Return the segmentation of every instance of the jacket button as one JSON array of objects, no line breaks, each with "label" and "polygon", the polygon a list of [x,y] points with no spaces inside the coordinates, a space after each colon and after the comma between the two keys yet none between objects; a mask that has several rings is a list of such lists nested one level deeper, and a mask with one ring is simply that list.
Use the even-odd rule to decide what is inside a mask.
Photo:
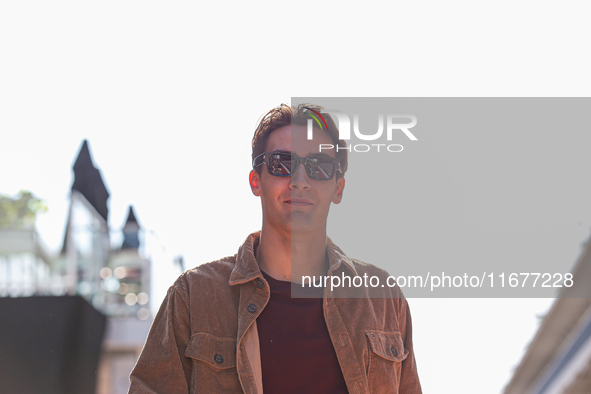
[{"label": "jacket button", "polygon": [[216,354],[214,357],[214,360],[218,363],[223,363],[223,358],[220,354]]},{"label": "jacket button", "polygon": [[254,313],[258,310],[257,309],[256,305],[252,304],[250,304],[247,309],[248,309],[249,312]]},{"label": "jacket button", "polygon": [[398,354],[397,350],[393,347],[391,349],[392,354],[396,357]]},{"label": "jacket button", "polygon": [[261,279],[257,279],[256,284],[259,289],[262,289],[264,286],[264,284]]}]

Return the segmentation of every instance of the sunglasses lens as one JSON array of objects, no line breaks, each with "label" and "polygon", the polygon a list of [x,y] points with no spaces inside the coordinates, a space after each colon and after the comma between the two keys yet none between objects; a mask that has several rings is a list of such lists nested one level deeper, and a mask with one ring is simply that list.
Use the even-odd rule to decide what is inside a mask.
[{"label": "sunglasses lens", "polygon": [[322,157],[309,157],[305,159],[298,159],[297,157],[287,153],[278,152],[270,154],[266,160],[268,171],[271,175],[283,177],[291,176],[294,170],[297,170],[298,161],[303,160],[307,174],[311,179],[320,180],[329,180],[334,177],[336,170],[336,165],[334,161],[330,159]]},{"label": "sunglasses lens", "polygon": [[306,169],[309,177],[313,179],[320,180],[327,180],[331,179],[334,175],[335,169],[335,165],[333,161],[328,159],[322,158],[309,158],[307,161]]},{"label": "sunglasses lens", "polygon": [[277,176],[290,176],[292,172],[292,169],[295,163],[290,154],[280,153],[276,153],[269,156],[268,161],[268,170],[270,174]]}]

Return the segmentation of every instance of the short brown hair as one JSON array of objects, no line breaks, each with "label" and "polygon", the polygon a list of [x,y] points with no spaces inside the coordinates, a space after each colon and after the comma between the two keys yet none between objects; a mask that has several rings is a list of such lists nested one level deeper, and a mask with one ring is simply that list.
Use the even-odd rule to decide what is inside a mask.
[{"label": "short brown hair", "polygon": [[[308,115],[315,111],[319,113],[322,111],[323,107],[311,104],[300,104],[296,106],[289,106],[285,104],[281,105],[273,109],[263,116],[256,129],[252,141],[252,160],[264,152],[270,135],[273,131],[282,127],[294,124],[297,125],[307,125],[307,121],[312,118]],[[342,176],[346,172],[348,164],[347,145],[345,141],[338,139],[339,133],[338,129],[329,114],[325,113],[321,115],[327,123],[327,132],[333,142],[334,146],[339,148],[336,154],[340,162],[341,174],[336,176]],[[260,174],[261,168],[260,166],[254,169]]]}]

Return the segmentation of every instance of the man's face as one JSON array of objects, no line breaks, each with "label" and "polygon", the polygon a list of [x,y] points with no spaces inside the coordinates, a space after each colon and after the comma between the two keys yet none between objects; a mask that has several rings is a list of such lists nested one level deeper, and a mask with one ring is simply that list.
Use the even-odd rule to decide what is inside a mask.
[{"label": "man's face", "polygon": [[[344,185],[344,178],[336,176],[328,181],[309,179],[304,165],[300,164],[294,174],[290,177],[281,177],[270,175],[264,163],[260,175],[252,170],[250,180],[251,188],[254,194],[261,197],[263,213],[263,228],[271,227],[279,231],[302,232],[326,231],[326,222],[331,202],[337,204],[341,202]],[[314,129],[314,137],[311,141],[307,139],[306,127],[293,125],[280,128],[270,133],[265,152],[280,151],[289,152],[303,158],[313,154],[319,154],[319,144],[333,144],[332,140],[325,131]],[[337,154],[333,149],[329,151],[323,149],[322,153],[334,158]]]}]

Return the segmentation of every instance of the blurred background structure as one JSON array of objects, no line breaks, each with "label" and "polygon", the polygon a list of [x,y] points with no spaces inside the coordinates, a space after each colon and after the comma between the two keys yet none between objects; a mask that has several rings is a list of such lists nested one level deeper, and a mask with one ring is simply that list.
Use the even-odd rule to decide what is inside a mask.
[{"label": "blurred background structure", "polygon": [[[151,285],[150,280],[151,264],[144,231],[140,225],[133,207],[129,206],[126,222],[120,230],[110,230],[108,223],[108,203],[109,193],[100,172],[93,164],[88,142],[84,140],[73,167],[74,175],[61,251],[57,256],[52,256],[42,244],[35,228],[35,216],[47,208],[32,193],[23,191],[16,197],[0,196],[0,327],[0,378],[3,388],[14,394],[35,392],[64,393],[97,392],[101,394],[126,393],[129,385],[128,377],[140,352],[152,321],[150,306]],[[182,266],[182,257],[176,257],[178,263]],[[41,359],[43,366],[36,366]]]},{"label": "blurred background structure", "polygon": [[562,287],[560,298],[556,298],[551,308],[543,319],[537,332],[528,347],[512,378],[505,388],[504,394],[578,394],[591,392],[591,285],[591,237],[584,246],[583,250],[572,271],[576,284],[572,287]]},{"label": "blurred background structure", "polygon": [[34,226],[36,214],[45,210],[45,208],[40,200],[36,198],[29,192],[21,191],[20,195],[13,198],[6,196],[0,196],[0,274],[0,295],[23,296],[39,293],[50,293],[54,290],[60,293],[61,289],[51,289],[52,285],[61,287],[59,280],[52,283],[51,276],[52,260],[42,243]]}]

